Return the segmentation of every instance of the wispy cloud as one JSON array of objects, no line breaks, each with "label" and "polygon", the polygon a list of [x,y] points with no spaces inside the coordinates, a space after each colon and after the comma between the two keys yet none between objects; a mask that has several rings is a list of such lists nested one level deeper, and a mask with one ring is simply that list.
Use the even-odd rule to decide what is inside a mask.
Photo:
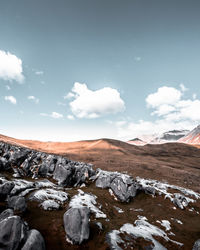
[{"label": "wispy cloud", "polygon": [[45,116],[50,117],[56,119],[63,118],[63,115],[59,113],[55,112],[50,113],[52,114],[42,113],[40,113],[41,116]]},{"label": "wispy cloud", "polygon": [[35,71],[35,74],[38,75],[43,75],[45,73],[42,71]]},{"label": "wispy cloud", "polygon": [[0,50],[0,78],[4,80],[12,81],[14,80],[20,83],[22,83],[24,79],[23,71],[22,66],[22,60],[15,55],[10,53],[11,52],[6,52],[2,50]]},{"label": "wispy cloud", "polygon": [[4,97],[5,101],[7,101],[15,105],[17,104],[17,101],[15,97],[13,96],[6,96]]},{"label": "wispy cloud", "polygon": [[28,96],[27,99],[32,101],[36,103],[37,105],[39,103],[39,99],[34,96]]}]

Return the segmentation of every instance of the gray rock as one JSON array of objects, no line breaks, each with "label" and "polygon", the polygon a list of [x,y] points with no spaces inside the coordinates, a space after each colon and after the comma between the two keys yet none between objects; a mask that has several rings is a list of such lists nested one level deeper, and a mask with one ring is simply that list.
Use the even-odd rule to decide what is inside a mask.
[{"label": "gray rock", "polygon": [[0,221],[1,221],[6,218],[12,216],[14,215],[12,214],[14,214],[12,209],[7,209],[3,211],[0,215]]},{"label": "gray rock", "polygon": [[174,194],[175,198],[173,199],[173,203],[178,207],[181,209],[183,209],[188,206],[188,202],[186,197],[183,195],[179,193],[176,193]]},{"label": "gray rock", "polygon": [[[120,177],[116,177],[112,182],[110,186],[110,187],[114,194],[117,198],[118,199],[123,202],[129,202],[131,198],[135,197],[137,193],[137,185],[133,183],[134,184],[127,184],[126,180],[122,180],[124,179]],[[127,182],[130,183],[130,180]]]},{"label": "gray rock", "polygon": [[74,244],[80,244],[84,241],[89,239],[89,232],[90,234],[89,225],[89,218],[90,210],[86,207],[83,207],[79,208],[71,208],[67,211],[65,213],[63,217],[64,225],[65,230],[67,238]]},{"label": "gray rock", "polygon": [[25,212],[27,208],[26,202],[24,197],[16,196],[11,196],[13,197],[9,197],[8,200],[8,207],[13,209],[14,211]]},{"label": "gray rock", "polygon": [[105,176],[105,175],[103,176],[99,176],[96,181],[96,184],[95,182],[96,187],[101,188],[109,188],[111,184],[111,182],[113,178],[112,179],[110,175]]},{"label": "gray rock", "polygon": [[15,250],[20,249],[20,244],[25,240],[27,233],[27,228],[19,216],[12,216],[7,218],[6,218],[1,221],[0,222],[0,249],[4,250]]},{"label": "gray rock", "polygon": [[1,185],[0,186],[0,200],[5,200],[10,193],[11,191],[14,187],[15,186],[13,182],[9,181],[6,182]]},{"label": "gray rock", "polygon": [[21,249],[22,250],[43,250],[47,249],[45,247],[45,243],[43,238],[40,232],[34,229],[33,229],[28,232],[28,234],[27,239],[24,245]]},{"label": "gray rock", "polygon": [[194,244],[194,245],[192,249],[193,250],[200,250],[200,239],[198,239]]},{"label": "gray rock", "polygon": [[58,184],[64,186],[72,186],[73,182],[73,175],[75,170],[72,166],[68,165],[65,166],[61,164],[57,164],[53,175],[53,178],[58,181]]}]

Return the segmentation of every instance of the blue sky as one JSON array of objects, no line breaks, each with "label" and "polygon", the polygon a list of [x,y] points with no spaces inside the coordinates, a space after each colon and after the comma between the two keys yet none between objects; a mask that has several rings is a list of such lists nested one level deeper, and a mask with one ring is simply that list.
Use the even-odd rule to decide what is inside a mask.
[{"label": "blue sky", "polygon": [[124,1],[118,0],[60,0],[56,1],[44,0],[22,0],[14,1],[9,0],[0,2],[0,108],[1,114],[0,133],[21,138],[47,140],[69,141],[107,137],[126,140],[141,134],[156,133],[171,129],[191,129],[200,123],[200,76],[199,72],[200,62],[200,2],[196,0],[169,0],[165,1],[155,0],[128,0]]}]

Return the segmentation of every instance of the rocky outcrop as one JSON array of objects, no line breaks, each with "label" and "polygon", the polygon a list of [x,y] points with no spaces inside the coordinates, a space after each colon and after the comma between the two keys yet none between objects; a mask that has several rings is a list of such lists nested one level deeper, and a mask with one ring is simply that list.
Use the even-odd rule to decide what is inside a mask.
[{"label": "rocky outcrop", "polygon": [[71,208],[65,212],[65,213],[63,217],[64,225],[65,230],[67,239],[70,241],[74,244],[80,244],[84,241],[89,239],[89,231],[90,233],[89,226],[89,218],[90,210],[86,207],[82,207],[80,208]]},{"label": "rocky outcrop", "polygon": [[29,149],[8,144],[1,142],[0,145],[0,169],[13,171],[15,177],[26,176],[31,176],[32,178],[43,177],[52,177],[57,180],[59,185],[66,186],[70,187],[80,185],[86,182],[89,178],[95,174],[95,172],[92,168],[92,165],[73,161],[61,156],[48,154]]}]

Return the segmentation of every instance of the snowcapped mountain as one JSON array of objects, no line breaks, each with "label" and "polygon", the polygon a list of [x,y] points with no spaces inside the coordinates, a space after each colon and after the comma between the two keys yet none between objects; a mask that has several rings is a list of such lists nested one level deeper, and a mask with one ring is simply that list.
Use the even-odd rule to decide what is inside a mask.
[{"label": "snowcapped mountain", "polygon": [[160,143],[171,142],[175,142],[187,135],[189,132],[189,130],[172,130],[170,131],[164,132],[164,133],[157,137],[153,140],[152,139],[151,143]]},{"label": "snowcapped mountain", "polygon": [[200,125],[197,126],[197,127],[193,129],[193,130],[183,137],[179,139],[179,142],[182,142],[192,144],[200,144]]},{"label": "snowcapped mountain", "polygon": [[157,144],[171,142],[175,142],[184,137],[189,133],[189,130],[172,130],[165,132],[159,135],[158,134],[150,135],[146,135],[140,136],[131,140],[128,141],[129,144],[139,145],[152,144]]}]

